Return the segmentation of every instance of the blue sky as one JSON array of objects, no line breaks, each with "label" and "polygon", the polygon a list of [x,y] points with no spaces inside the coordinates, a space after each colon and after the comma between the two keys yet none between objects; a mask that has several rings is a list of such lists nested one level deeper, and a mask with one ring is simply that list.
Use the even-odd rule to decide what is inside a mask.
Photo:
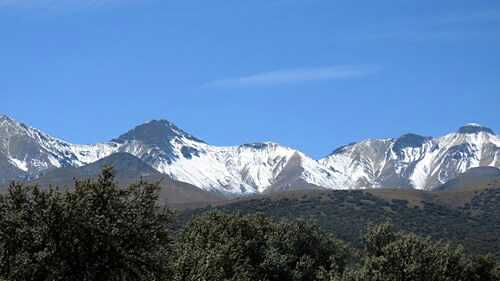
[{"label": "blue sky", "polygon": [[395,137],[408,132],[430,135],[439,135],[455,130],[464,123],[477,122],[500,132],[500,2],[476,0],[405,1],[261,0],[243,1],[167,0],[0,0],[0,112],[72,142],[89,143],[108,140],[147,120],[161,118],[170,120],[194,135],[216,145],[232,145],[250,142],[272,140],[301,150],[317,158],[329,153],[340,145],[371,137]]}]

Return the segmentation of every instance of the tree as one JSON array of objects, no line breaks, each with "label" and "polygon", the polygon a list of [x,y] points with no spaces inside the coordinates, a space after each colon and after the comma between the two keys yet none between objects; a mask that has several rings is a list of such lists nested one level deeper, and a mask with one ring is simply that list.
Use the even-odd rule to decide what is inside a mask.
[{"label": "tree", "polygon": [[318,227],[301,221],[289,222],[276,222],[262,216],[245,216],[224,214],[217,211],[194,219],[184,230],[180,235],[176,249],[177,255],[174,264],[175,279],[184,281],[191,280],[221,281],[228,280],[317,280],[331,271],[340,272],[344,270],[347,257],[346,248],[338,241],[332,237],[320,231]]},{"label": "tree", "polygon": [[393,225],[387,223],[383,223],[370,227],[368,231],[364,236],[366,251],[368,255],[375,256],[380,256],[384,253],[383,249],[388,245],[393,242],[397,239],[397,234],[395,233]]},{"label": "tree", "polygon": [[171,219],[171,213],[158,205],[158,185],[141,181],[123,190],[116,185],[111,168],[105,168],[97,180],[76,181],[74,191],[60,191],[54,188],[44,191],[36,186],[26,186],[15,183],[11,185],[7,194],[0,196],[0,279],[13,280],[163,280],[169,276],[168,263],[171,246],[168,225]]}]

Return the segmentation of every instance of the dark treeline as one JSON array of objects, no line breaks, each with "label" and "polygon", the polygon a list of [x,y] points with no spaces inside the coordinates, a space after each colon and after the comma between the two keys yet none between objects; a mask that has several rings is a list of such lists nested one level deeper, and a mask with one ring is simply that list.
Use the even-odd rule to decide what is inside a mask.
[{"label": "dark treeline", "polygon": [[276,220],[260,215],[243,215],[214,212],[198,216],[179,230],[173,230],[174,214],[158,204],[158,184],[139,182],[126,189],[119,188],[116,184],[111,170],[106,168],[97,180],[77,181],[73,190],[60,191],[56,189],[43,191],[36,187],[12,184],[8,192],[0,197],[0,280],[13,281],[22,280],[125,281],[129,280],[222,281],[268,280],[341,281],[369,280],[448,281],[473,281],[500,280],[499,266],[491,256],[468,256],[461,247],[410,233],[396,232],[390,224],[374,225],[367,230],[363,238],[363,251],[354,250],[317,226],[300,220]]}]

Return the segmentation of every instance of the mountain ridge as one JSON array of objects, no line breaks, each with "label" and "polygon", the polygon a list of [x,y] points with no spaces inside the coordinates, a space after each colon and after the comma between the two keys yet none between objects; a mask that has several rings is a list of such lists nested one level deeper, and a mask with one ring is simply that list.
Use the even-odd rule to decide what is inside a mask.
[{"label": "mountain ridge", "polygon": [[53,137],[39,130],[18,122],[4,115],[0,115],[0,168],[0,182],[20,178],[35,179],[45,172],[66,167],[83,167],[116,153],[129,153],[160,173],[179,181],[188,183],[206,191],[223,193],[231,196],[304,188],[349,189],[383,188],[410,188],[432,190],[471,168],[482,166],[500,167],[500,139],[491,129],[477,124],[466,124],[455,132],[439,137],[426,137],[409,133],[396,138],[370,139],[342,146],[326,157],[316,160],[295,149],[272,142],[261,142],[231,146],[213,146],[189,134],[167,120],[153,120],[137,126],[109,142],[86,145],[73,144]]}]

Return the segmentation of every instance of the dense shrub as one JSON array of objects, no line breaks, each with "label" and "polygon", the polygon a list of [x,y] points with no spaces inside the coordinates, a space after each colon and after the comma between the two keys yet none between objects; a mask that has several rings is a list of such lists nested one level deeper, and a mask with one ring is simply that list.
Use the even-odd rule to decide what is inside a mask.
[{"label": "dense shrub", "polygon": [[345,274],[342,278],[338,278],[334,280],[355,281],[442,281],[493,281],[500,280],[500,275],[495,268],[496,262],[490,257],[486,256],[471,258],[466,255],[461,247],[454,247],[444,243],[432,241],[428,238],[420,237],[413,234],[395,233],[391,225],[381,224],[370,229],[365,237],[366,245],[366,254],[362,266]]},{"label": "dense shrub", "polygon": [[262,216],[249,216],[231,215],[220,213],[210,213],[193,220],[180,235],[177,245],[177,259],[174,263],[175,280],[272,280],[318,280],[319,276],[326,276],[325,272],[342,272],[346,266],[347,256],[346,248],[340,242],[329,235],[319,230],[317,226],[308,224],[302,221],[286,222],[275,222]]},{"label": "dense shrub", "polygon": [[18,184],[12,184],[7,194],[0,196],[0,279],[13,280],[160,280],[169,276],[167,260],[170,252],[170,242],[167,226],[171,216],[168,212],[158,206],[158,185],[140,182],[125,189],[119,189],[113,181],[114,178],[110,169],[105,169],[100,177],[95,181],[77,181],[74,191],[60,191],[53,189],[44,192],[35,186],[25,186]]}]

